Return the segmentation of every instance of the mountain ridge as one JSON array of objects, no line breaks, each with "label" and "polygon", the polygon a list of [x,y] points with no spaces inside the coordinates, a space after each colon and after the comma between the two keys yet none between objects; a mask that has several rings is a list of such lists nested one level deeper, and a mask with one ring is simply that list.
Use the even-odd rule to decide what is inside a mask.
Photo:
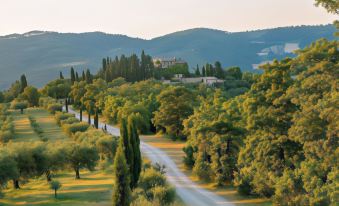
[{"label": "mountain ridge", "polygon": [[74,66],[78,70],[89,68],[96,71],[100,66],[102,58],[108,56],[112,57],[123,54],[129,55],[133,53],[140,54],[142,50],[154,57],[174,57],[186,59],[192,68],[197,64],[201,65],[207,62],[221,61],[224,67],[239,66],[244,70],[251,70],[257,65],[275,58],[279,59],[293,55],[290,50],[294,48],[301,48],[320,38],[334,39],[335,28],[331,25],[319,25],[315,26],[297,26],[239,32],[228,32],[216,29],[196,28],[175,32],[148,40],[120,34],[110,34],[103,32],[65,33],[35,30],[21,34],[13,34],[0,36],[0,89],[6,88],[24,72],[32,84],[39,87],[48,81],[58,76],[59,71],[68,72],[70,66]]}]

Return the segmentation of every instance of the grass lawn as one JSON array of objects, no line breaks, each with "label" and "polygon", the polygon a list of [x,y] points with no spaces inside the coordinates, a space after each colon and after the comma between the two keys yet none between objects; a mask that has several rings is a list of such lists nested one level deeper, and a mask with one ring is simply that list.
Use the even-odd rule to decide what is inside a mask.
[{"label": "grass lawn", "polygon": [[14,119],[15,129],[15,137],[13,141],[14,142],[40,141],[40,139],[31,127],[29,121],[28,116],[32,115],[43,130],[43,136],[45,137],[50,141],[56,141],[60,140],[64,141],[68,141],[70,139],[62,131],[60,127],[56,123],[53,115],[43,109],[37,108],[31,108],[24,110],[24,114],[22,114],[18,111],[11,111],[11,115],[12,115]]},{"label": "grass lawn", "polygon": [[202,187],[210,190],[224,197],[232,203],[236,205],[245,206],[268,205],[266,206],[272,205],[270,200],[262,198],[243,196],[238,194],[234,187],[230,186],[224,187],[215,187],[214,184],[204,182],[200,181],[193,175],[191,170],[186,169],[183,162],[183,158],[185,154],[182,149],[185,145],[185,142],[177,140],[178,141],[173,141],[164,137],[155,135],[149,135],[145,136],[141,136],[141,139],[145,142],[151,145],[161,149],[167,153],[181,170],[188,176],[189,176],[191,180],[198,184]]},{"label": "grass lawn", "polygon": [[[21,183],[21,189],[17,190],[13,189],[10,181],[8,187],[9,188],[3,190],[5,197],[0,200],[0,205],[112,205],[111,201],[113,182],[113,174],[107,174],[100,170],[92,172],[83,169],[80,173],[81,177],[80,181],[75,179],[75,175],[73,171],[61,171],[53,178],[61,182],[62,186],[58,193],[58,198],[54,199],[54,193],[50,188],[44,176],[33,179],[30,179],[26,184]],[[21,115],[19,111],[10,111],[14,119],[15,129],[15,138],[12,142],[27,142],[40,141],[40,139],[31,128],[28,116],[32,115],[44,131],[43,135],[50,141],[70,141],[70,139],[63,133],[61,129],[56,123],[53,115],[49,114],[46,110],[37,108],[32,108],[24,111]]]},{"label": "grass lawn", "polygon": [[21,185],[21,190],[16,190],[11,188],[4,190],[5,198],[0,200],[0,205],[76,205],[112,205],[111,201],[113,181],[113,176],[104,173],[100,171],[91,172],[83,170],[81,173],[81,179],[76,181],[74,172],[64,172],[57,174],[54,178],[58,180],[63,185],[58,192],[58,198],[54,199],[54,191],[50,189],[46,179],[42,177],[34,179],[30,179],[28,183]]}]

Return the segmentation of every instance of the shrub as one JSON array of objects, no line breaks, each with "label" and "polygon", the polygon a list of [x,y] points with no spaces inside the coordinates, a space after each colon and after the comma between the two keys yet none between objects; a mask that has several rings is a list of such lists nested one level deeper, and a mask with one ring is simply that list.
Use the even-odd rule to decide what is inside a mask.
[{"label": "shrub", "polygon": [[159,205],[168,205],[172,203],[175,199],[175,189],[172,187],[167,186],[163,187],[161,186],[157,186],[153,188],[152,189],[151,191],[153,195],[153,201],[155,200],[161,204]]},{"label": "shrub", "polygon": [[[175,189],[169,186],[164,175],[159,171],[157,171],[154,167],[150,167],[141,173],[138,186],[139,186],[135,192],[135,193],[138,197],[136,198],[142,200],[140,196],[145,195],[145,198],[149,201],[147,202],[143,200],[142,202],[146,204],[146,206],[148,202],[152,202],[153,205],[168,205],[172,203],[175,199]],[[142,193],[140,192],[137,191],[143,191]]]},{"label": "shrub", "polygon": [[59,103],[50,103],[51,104],[48,104],[47,109],[51,114],[55,114],[58,110],[59,111],[61,112],[62,110],[62,106],[64,106]]},{"label": "shrub", "polygon": [[40,97],[39,102],[39,106],[43,107],[43,108],[47,109],[49,104],[57,103],[58,102],[54,99],[50,97]]},{"label": "shrub", "polygon": [[0,142],[6,143],[7,142],[11,139],[13,138],[13,136],[11,132],[9,131],[0,131]]},{"label": "shrub", "polygon": [[63,120],[61,120],[60,125],[69,124],[79,123],[80,122],[77,118],[73,117],[70,117],[70,118]]},{"label": "shrub", "polygon": [[42,141],[47,141],[48,139],[43,137],[43,130],[40,126],[32,116],[27,117],[29,118],[30,124],[36,134],[40,137]]},{"label": "shrub", "polygon": [[64,131],[69,135],[75,134],[77,132],[84,132],[88,129],[89,125],[87,123],[83,122],[78,122],[80,123],[68,124],[64,124],[63,127]]},{"label": "shrub", "polygon": [[55,118],[57,123],[60,127],[61,123],[61,121],[66,120],[75,116],[72,114],[67,113],[63,112],[56,112],[55,114]]}]

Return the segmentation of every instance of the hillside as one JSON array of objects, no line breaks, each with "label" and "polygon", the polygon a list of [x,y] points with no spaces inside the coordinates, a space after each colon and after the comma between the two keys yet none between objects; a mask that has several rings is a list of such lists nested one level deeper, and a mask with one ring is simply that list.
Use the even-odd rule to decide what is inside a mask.
[{"label": "hillside", "polygon": [[309,26],[289,27],[243,32],[230,33],[218,30],[199,28],[177,32],[149,40],[145,40],[121,35],[114,35],[97,32],[84,33],[78,34],[34,31],[23,34],[14,34],[0,37],[0,90],[7,87],[24,72],[30,83],[40,87],[48,81],[57,77],[60,70],[66,71],[72,66],[79,70],[86,68],[96,69],[100,67],[101,57],[112,56],[123,54],[140,53],[142,49],[154,57],[179,57],[185,59],[192,66],[208,62],[221,61],[224,67],[238,65],[244,70],[251,70],[257,67],[257,64],[276,58],[280,59],[291,55],[294,49],[301,48],[320,38],[333,39],[334,28],[331,24],[324,26]]}]

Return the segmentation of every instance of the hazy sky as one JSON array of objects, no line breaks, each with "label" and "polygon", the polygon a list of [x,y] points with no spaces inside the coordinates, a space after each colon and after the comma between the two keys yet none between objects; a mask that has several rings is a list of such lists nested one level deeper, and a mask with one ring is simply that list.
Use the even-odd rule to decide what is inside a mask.
[{"label": "hazy sky", "polygon": [[180,30],[199,27],[213,28],[228,31],[241,31],[276,27],[280,26],[326,24],[331,22],[338,17],[327,13],[323,8],[314,6],[314,0],[0,0],[0,35],[15,33],[22,33],[33,30],[43,30],[65,32],[74,32],[101,31],[116,34],[124,34],[135,37],[147,38],[147,39]]}]

